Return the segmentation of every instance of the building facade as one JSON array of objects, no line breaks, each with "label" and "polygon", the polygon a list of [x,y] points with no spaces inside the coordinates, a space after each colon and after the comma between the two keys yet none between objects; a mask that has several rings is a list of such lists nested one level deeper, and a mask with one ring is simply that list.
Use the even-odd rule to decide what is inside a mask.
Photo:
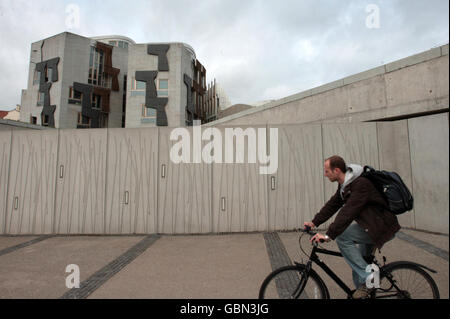
[{"label": "building facade", "polygon": [[90,127],[94,128],[107,127],[122,127],[124,87],[122,79],[126,76],[126,71],[128,59],[128,49],[115,47],[96,40],[65,32],[32,44],[29,69],[28,88],[22,92],[22,98],[21,121],[39,125],[60,128],[77,128]]},{"label": "building facade", "polygon": [[206,70],[196,58],[193,48],[184,43],[152,43],[136,44],[132,39],[117,35],[87,38],[69,32],[65,32],[31,44],[28,87],[22,91],[22,105],[20,121],[33,124],[58,128],[82,128],[176,126],[192,125],[194,120],[206,121],[204,109],[206,105],[204,97],[209,95],[206,85]]}]

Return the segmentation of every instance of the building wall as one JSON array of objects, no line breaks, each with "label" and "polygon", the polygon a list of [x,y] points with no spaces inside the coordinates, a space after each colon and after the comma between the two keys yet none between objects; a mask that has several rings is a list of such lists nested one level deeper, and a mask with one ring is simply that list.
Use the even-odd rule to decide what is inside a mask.
[{"label": "building wall", "polygon": [[64,72],[62,78],[61,100],[60,123],[61,124],[55,127],[68,128],[77,128],[78,114],[81,110],[81,105],[73,104],[68,104],[70,87],[74,85],[74,82],[85,83],[87,84],[89,71],[89,56],[91,43],[95,43],[95,42],[87,38],[73,34],[67,33],[65,45],[65,58],[63,62],[64,66]]},{"label": "building wall", "polygon": [[[65,50],[65,59],[64,63],[65,71],[63,75],[62,100],[61,116],[60,119],[62,128],[77,128],[78,114],[81,110],[81,105],[73,104],[68,104],[69,94],[69,88],[76,82],[88,84],[90,51],[90,47],[95,46],[96,41],[92,39],[69,33],[67,35]],[[108,115],[108,127],[121,127],[122,117],[123,76],[127,73],[128,55],[128,50],[123,48],[113,47],[112,62],[113,67],[121,69],[118,76],[119,86],[119,91],[111,91],[110,96],[110,111]]]},{"label": "building wall", "polygon": [[243,125],[247,123],[264,124],[312,123],[316,122],[347,123],[392,118],[419,113],[449,109],[449,61],[448,44],[406,58],[317,87],[267,104],[252,110],[242,112],[208,124],[215,125],[225,123],[235,125]]},{"label": "building wall", "polygon": [[[302,227],[304,221],[309,221],[336,190],[337,185],[323,177],[323,160],[333,154],[341,154],[348,163],[367,164],[379,169],[398,171],[414,196],[414,210],[400,216],[400,226],[449,234],[449,152],[448,113],[393,122],[371,123],[299,124],[262,126],[267,132],[273,128],[278,128],[278,170],[270,175],[259,175],[260,162],[239,164],[215,163],[176,164],[170,160],[170,151],[175,142],[170,140],[171,127],[128,129],[44,130],[38,131],[0,131],[0,182],[8,187],[0,187],[0,234],[40,234],[49,233],[72,234],[195,233],[291,230]],[[223,134],[227,126],[215,126]],[[193,138],[193,128],[187,128]],[[203,140],[203,146],[210,142]],[[331,221],[320,227],[326,227]]]},{"label": "building wall", "polygon": [[[194,77],[194,72],[193,61],[195,61],[195,54],[186,48],[184,44],[179,43],[175,45],[180,48],[179,49],[181,53],[181,63],[179,77],[177,81],[178,92],[179,92],[178,102],[175,102],[174,108],[178,108],[180,113],[178,126],[186,126],[186,118],[187,96],[188,92],[187,87],[184,82],[184,74],[188,75],[192,80]],[[194,96],[192,102],[195,104]]]},{"label": "building wall", "polygon": [[55,123],[55,127],[59,127],[59,118],[61,110],[61,93],[62,84],[63,66],[65,47],[65,41],[67,33],[63,33],[31,44],[30,60],[27,90],[22,95],[22,99],[21,104],[22,108],[20,121],[30,123],[30,116],[37,116],[37,124],[41,125],[41,113],[43,109],[43,106],[37,106],[39,82],[33,83],[34,76],[37,63],[58,57],[60,58],[58,65],[58,81],[52,84],[50,91],[50,105],[56,105],[56,109],[54,115]]},{"label": "building wall", "polygon": [[[169,70],[158,70],[158,56],[147,54],[147,45],[158,45],[158,43],[137,44],[129,43],[128,48],[113,47],[112,54],[112,66],[121,70],[118,75],[119,91],[110,91],[110,107],[108,117],[108,127],[122,127],[123,113],[123,99],[125,91],[126,101],[125,126],[130,128],[137,127],[156,127],[156,113],[153,118],[143,118],[142,113],[142,106],[145,102],[145,91],[138,92],[131,90],[136,71],[158,71],[156,83],[161,79],[167,79],[169,84],[168,89],[168,102],[165,109],[168,120],[168,126],[185,126],[187,98],[187,88],[184,82],[184,74],[193,77],[193,69],[192,62],[195,58],[195,51],[184,43],[165,43],[170,46],[167,55]],[[33,43],[31,49],[28,86],[22,93],[22,100],[23,110],[20,121],[30,123],[30,116],[35,116],[37,120],[36,124],[41,125],[41,114],[43,107],[37,107],[39,85],[38,81],[33,82],[36,67],[36,63],[57,57],[59,57],[58,70],[59,79],[52,86],[50,90],[50,105],[57,105],[54,115],[56,128],[77,128],[78,115],[81,111],[81,105],[69,103],[69,96],[70,88],[75,82],[88,84],[90,47],[96,45],[97,40],[80,36],[69,32],[65,32],[49,38]],[[43,43],[42,54],[41,60],[41,47]],[[125,76],[127,77],[124,85]]]},{"label": "building wall", "polygon": [[[41,45],[44,44],[42,50],[42,61],[48,60],[57,57],[61,58],[58,64],[58,81],[52,84],[50,91],[50,101],[51,105],[56,105],[55,115],[55,128],[77,128],[78,114],[81,110],[81,105],[68,103],[70,87],[76,82],[88,84],[90,48],[96,44],[95,40],[71,33],[65,32],[50,38],[32,43],[31,50],[28,85],[27,90],[23,90],[22,95],[22,109],[20,121],[29,123],[31,115],[37,117],[37,124],[41,126],[41,117],[42,107],[36,107],[38,96],[39,83],[33,83],[34,74],[36,67],[36,63],[41,62]],[[119,91],[111,91],[110,98],[110,112],[108,116],[108,127],[121,127],[122,123],[123,77],[127,73],[128,61],[128,50],[123,48],[114,47],[112,58],[113,67],[121,69],[118,76],[119,84]]]},{"label": "building wall", "polygon": [[142,123],[142,110],[141,105],[145,103],[145,91],[139,92],[132,90],[132,83],[135,78],[136,71],[144,71],[157,70],[158,66],[158,58],[159,57],[147,54],[147,44],[137,44],[129,48],[128,70],[127,81],[127,92],[126,125],[127,128],[146,127],[156,126],[156,122],[148,123]]},{"label": "building wall", "polygon": [[148,44],[138,44],[129,48],[128,70],[126,123],[126,127],[132,128],[141,127],[152,127],[156,126],[156,122],[147,120],[142,118],[142,104],[145,104],[145,91],[137,92],[132,90],[132,82],[135,75],[136,71],[158,71],[156,81],[157,84],[159,79],[168,79],[168,102],[165,108],[169,126],[173,127],[178,126],[185,126],[185,114],[187,90],[183,76],[186,72],[191,78],[193,76],[192,61],[192,53],[181,43],[169,43],[170,47],[167,53],[167,57],[169,65],[169,71],[159,71],[158,70],[158,57],[147,53],[147,48]]}]

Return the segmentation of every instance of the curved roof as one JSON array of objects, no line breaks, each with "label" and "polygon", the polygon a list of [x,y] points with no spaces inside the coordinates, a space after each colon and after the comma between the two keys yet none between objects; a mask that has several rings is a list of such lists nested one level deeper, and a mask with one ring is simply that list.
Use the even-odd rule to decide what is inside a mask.
[{"label": "curved roof", "polygon": [[90,38],[96,40],[111,41],[115,41],[113,40],[120,41],[124,41],[130,44],[134,45],[136,44],[135,41],[128,37],[119,35],[109,35],[105,36],[100,36],[92,37]]}]

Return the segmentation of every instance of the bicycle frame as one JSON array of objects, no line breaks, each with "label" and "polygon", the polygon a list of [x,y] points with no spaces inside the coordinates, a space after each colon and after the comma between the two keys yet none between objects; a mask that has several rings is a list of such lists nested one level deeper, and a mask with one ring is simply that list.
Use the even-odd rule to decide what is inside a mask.
[{"label": "bicycle frame", "polygon": [[347,295],[348,296],[352,296],[353,292],[331,269],[318,257],[317,253],[334,256],[343,257],[341,253],[339,252],[319,248],[314,244],[310,257],[310,259],[307,264],[307,269],[310,269],[312,262],[316,263],[328,276],[330,276]]},{"label": "bicycle frame", "polygon": [[[333,279],[340,288],[346,293],[348,298],[352,298],[353,290],[349,287],[319,258],[317,254],[322,254],[335,256],[340,257],[344,256],[339,252],[329,250],[316,247],[318,245],[314,245],[311,253],[310,258],[306,266],[307,271],[311,270],[312,262],[317,264],[329,277]],[[386,278],[398,292],[402,293],[400,288],[396,284],[389,274],[386,274]],[[397,293],[393,293],[395,294],[386,295],[381,298],[386,298],[397,295]],[[380,274],[384,272],[383,267],[380,267]],[[378,265],[376,261],[374,262]]]}]

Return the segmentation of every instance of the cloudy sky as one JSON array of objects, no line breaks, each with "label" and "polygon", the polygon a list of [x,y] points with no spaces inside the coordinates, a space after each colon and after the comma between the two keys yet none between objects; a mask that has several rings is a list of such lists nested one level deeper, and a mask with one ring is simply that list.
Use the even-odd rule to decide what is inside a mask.
[{"label": "cloudy sky", "polygon": [[[156,42],[185,42],[193,47],[200,62],[206,67],[208,82],[215,78],[220,83],[233,103],[247,103],[280,98],[348,76],[449,42],[449,0],[357,0],[353,1],[323,0],[202,0],[198,1],[184,0],[105,0],[0,0],[0,31],[2,44],[0,48],[0,109],[10,109],[20,102],[21,90],[27,87],[28,65],[31,43],[65,31],[89,37],[94,36],[116,34],[127,36],[139,43]],[[79,11],[79,20],[74,17]]]}]

